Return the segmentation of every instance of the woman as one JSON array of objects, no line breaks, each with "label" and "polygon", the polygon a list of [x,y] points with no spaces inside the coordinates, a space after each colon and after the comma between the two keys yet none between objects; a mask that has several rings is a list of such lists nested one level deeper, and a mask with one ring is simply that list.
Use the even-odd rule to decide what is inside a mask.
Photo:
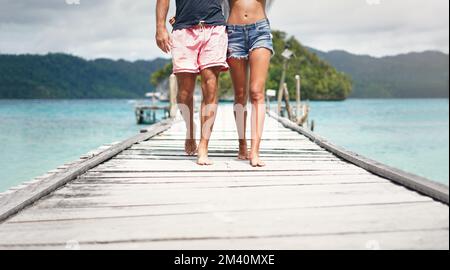
[{"label": "woman", "polygon": [[[274,54],[270,24],[266,15],[266,0],[226,0],[224,11],[226,12],[228,3],[230,12],[229,14],[227,28],[229,40],[228,51],[228,60],[235,93],[235,115],[236,123],[239,135],[239,151],[238,158],[250,161],[251,166],[256,167],[264,167],[265,163],[260,158],[259,152],[265,117],[265,84],[267,79],[271,56]],[[251,149],[249,154],[245,135],[247,114],[245,109],[248,99],[249,94],[252,107],[251,126]],[[249,80],[249,93],[247,94],[246,88]]]}]

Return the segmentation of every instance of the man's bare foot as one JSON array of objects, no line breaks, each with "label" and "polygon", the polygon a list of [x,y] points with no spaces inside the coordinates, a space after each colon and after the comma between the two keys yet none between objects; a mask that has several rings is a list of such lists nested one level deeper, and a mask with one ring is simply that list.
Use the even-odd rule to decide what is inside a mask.
[{"label": "man's bare foot", "polygon": [[209,159],[208,154],[208,147],[206,146],[202,146],[201,144],[198,149],[198,155],[197,164],[202,166],[206,166],[213,165],[213,162]]},{"label": "man's bare foot", "polygon": [[239,142],[239,148],[238,159],[241,160],[249,160],[249,155],[248,151],[247,144],[246,142]]},{"label": "man's bare foot", "polygon": [[264,167],[267,165],[260,159],[259,155],[257,155],[253,154],[252,156],[251,154],[250,161],[250,165],[253,167]]},{"label": "man's bare foot", "polygon": [[209,156],[199,156],[197,160],[197,164],[201,166],[208,166],[213,165],[213,162],[207,157]]},{"label": "man's bare foot", "polygon": [[186,139],[185,144],[185,150],[186,154],[190,156],[194,156],[195,155],[197,151],[197,147],[196,140],[194,139]]}]

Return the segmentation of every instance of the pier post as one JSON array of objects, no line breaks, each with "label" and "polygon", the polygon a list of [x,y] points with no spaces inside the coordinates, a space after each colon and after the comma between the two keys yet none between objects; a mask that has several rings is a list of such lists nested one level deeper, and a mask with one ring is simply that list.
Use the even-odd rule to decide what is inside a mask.
[{"label": "pier post", "polygon": [[286,80],[286,76],[288,64],[289,59],[294,55],[293,52],[288,49],[288,47],[286,47],[282,54],[283,58],[284,58],[283,63],[283,69],[282,73],[281,78],[278,95],[278,112],[279,116],[281,114],[282,106],[282,98],[284,94],[284,90],[282,89],[285,87],[284,84]]},{"label": "pier post", "polygon": [[135,108],[136,121],[138,125],[143,124],[143,123],[144,115],[143,117],[144,112],[139,108]]},{"label": "pier post", "polygon": [[282,100],[284,93],[284,87],[287,67],[288,61],[287,57],[286,59],[285,57],[283,65],[283,69],[281,77],[279,90],[278,93],[278,115],[281,115],[282,107]]},{"label": "pier post", "polygon": [[282,85],[284,86],[283,89],[285,100],[285,104],[288,116],[288,119],[292,120],[293,118],[292,110],[290,104],[290,99],[287,84],[285,83]]},{"label": "pier post", "polygon": [[301,117],[300,112],[301,114],[301,79],[300,75],[296,75],[295,77],[296,81],[296,112],[297,122],[300,117]]}]

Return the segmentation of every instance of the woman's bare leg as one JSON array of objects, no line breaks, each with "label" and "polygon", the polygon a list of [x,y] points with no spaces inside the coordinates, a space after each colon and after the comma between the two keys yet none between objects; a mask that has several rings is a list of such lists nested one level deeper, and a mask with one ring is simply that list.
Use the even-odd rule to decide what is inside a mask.
[{"label": "woman's bare leg", "polygon": [[251,122],[252,126],[251,133],[251,141],[250,162],[253,167],[262,167],[266,165],[260,158],[260,144],[264,127],[264,123],[266,110],[265,103],[265,87],[270,63],[271,53],[268,49],[260,48],[252,51],[249,58],[250,70],[250,99],[252,106],[252,113]]},{"label": "woman's bare leg", "polygon": [[248,59],[242,59],[230,58],[228,61],[230,68],[231,77],[232,79],[235,97],[234,98],[234,112],[235,120],[239,138],[239,148],[238,159],[243,160],[248,160],[249,157],[246,136],[246,130],[247,112],[246,108],[248,99],[248,94],[246,90],[247,82],[247,71]]}]

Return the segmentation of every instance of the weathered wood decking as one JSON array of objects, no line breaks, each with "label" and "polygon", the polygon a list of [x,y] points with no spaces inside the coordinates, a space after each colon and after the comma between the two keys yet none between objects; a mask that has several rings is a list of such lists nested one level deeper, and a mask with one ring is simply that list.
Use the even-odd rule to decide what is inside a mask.
[{"label": "weathered wood decking", "polygon": [[[369,172],[338,157],[306,137],[284,127],[274,118],[267,117],[262,153],[268,167],[255,170],[246,162],[235,159],[237,149],[236,136],[232,112],[220,110],[212,138],[210,151],[216,165],[209,167],[196,166],[194,158],[187,158],[183,152],[184,124],[176,121],[170,129],[150,139],[154,135],[167,129],[167,123],[159,126],[152,133],[139,135],[70,169],[72,173],[63,171],[50,179],[19,192],[0,197],[0,212],[6,219],[0,226],[0,249],[61,249],[78,246],[82,249],[324,249],[449,249],[449,211],[448,206]],[[13,216],[9,216],[31,202],[30,193],[36,199],[47,193],[51,193]],[[87,171],[72,182],[73,172]],[[448,189],[438,196],[448,199]]]}]

